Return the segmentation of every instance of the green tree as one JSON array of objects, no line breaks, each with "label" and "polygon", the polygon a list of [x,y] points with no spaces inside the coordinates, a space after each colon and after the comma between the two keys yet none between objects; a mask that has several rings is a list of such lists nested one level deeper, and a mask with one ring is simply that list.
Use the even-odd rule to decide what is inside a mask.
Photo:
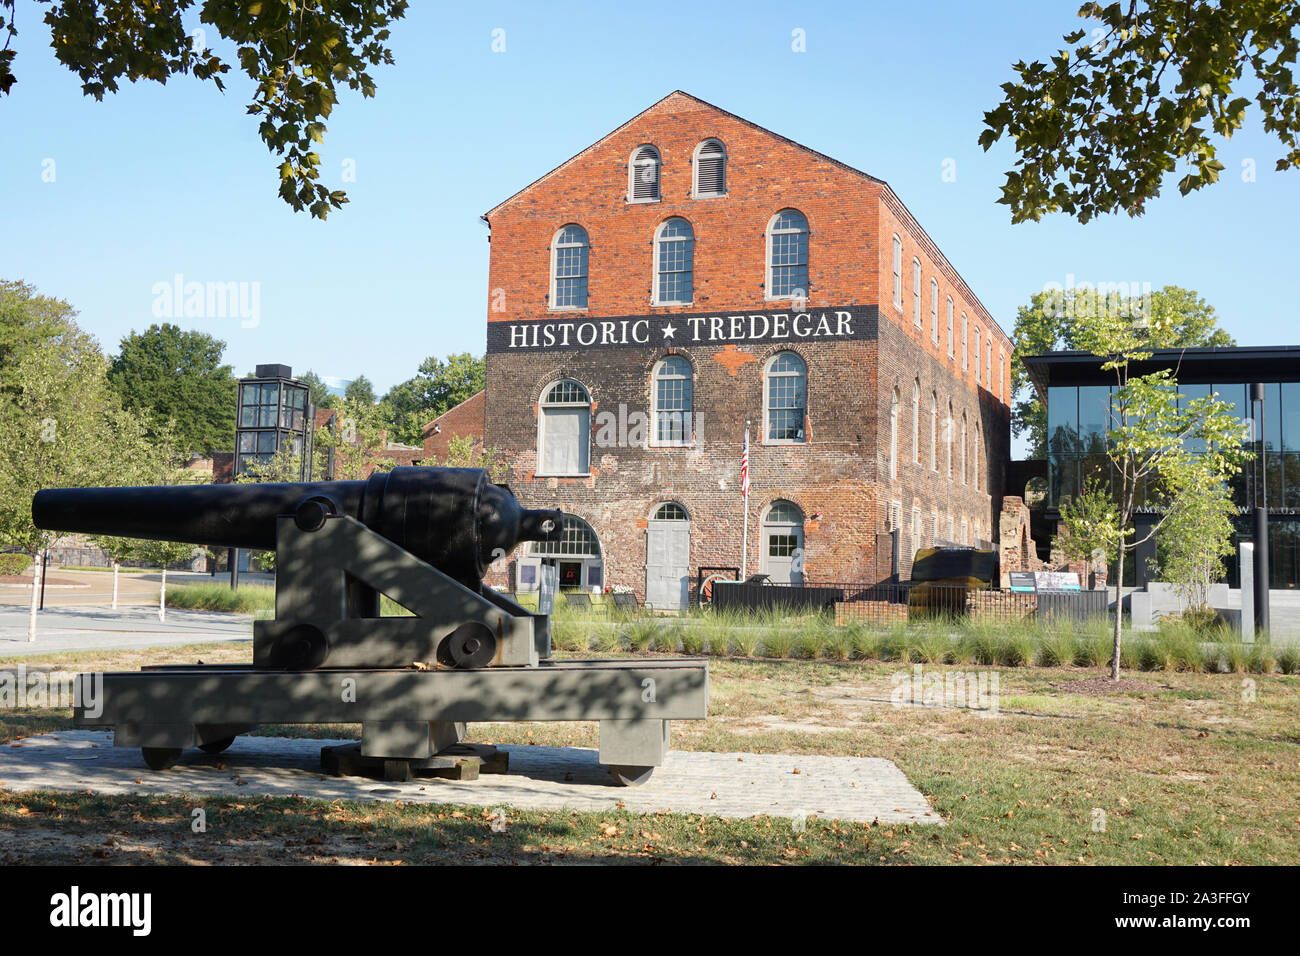
[{"label": "green tree", "polygon": [[336,417],[332,426],[324,426],[317,431],[315,441],[317,468],[323,470],[332,451],[334,464],[334,477],[338,480],[358,480],[368,477],[374,470],[387,470],[393,466],[393,460],[382,454],[385,449],[384,426],[376,406],[354,401],[346,401],[336,411]]},{"label": "green tree", "polygon": [[325,381],[310,369],[297,378],[309,387],[311,403],[318,409],[329,407],[326,402],[330,397]]},{"label": "green tree", "polygon": [[1233,553],[1234,519],[1238,513],[1227,485],[1202,479],[1189,487],[1183,496],[1179,509],[1168,516],[1157,544],[1159,569],[1162,579],[1175,585],[1193,608],[1207,608],[1209,604],[1209,588],[1226,574],[1225,559]]},{"label": "green tree", "polygon": [[1217,325],[1218,317],[1213,307],[1193,291],[1168,285],[1147,295],[1130,294],[1136,290],[1104,287],[1036,292],[1028,304],[1018,309],[1013,332],[1012,383],[1012,430],[1019,437],[1025,437],[1029,445],[1029,458],[1047,458],[1046,409],[1033,386],[1022,358],[1062,349],[1081,348],[1074,331],[1082,324],[1104,315],[1129,319],[1143,337],[1143,345],[1152,349],[1206,346],[1233,346],[1236,340]]},{"label": "green tree", "polygon": [[1047,62],[1015,63],[1017,80],[1003,84],[1003,101],[986,115],[979,141],[985,151],[1005,136],[1013,140],[1018,157],[1006,179],[999,202],[1010,206],[1013,223],[1040,219],[1045,213],[1064,212],[1085,223],[1096,215],[1123,210],[1136,217],[1160,192],[1166,175],[1181,167],[1187,171],[1177,184],[1183,195],[1217,181],[1224,166],[1217,158],[1216,141],[1231,137],[1246,122],[1251,102],[1246,94],[1250,89],[1265,131],[1278,137],[1283,150],[1275,168],[1282,170],[1300,165],[1300,93],[1293,70],[1300,46],[1300,3],[1295,0],[1238,0],[1213,4],[1194,0],[1131,0],[1127,3],[1084,2],[1077,14],[1092,24],[1064,35],[1065,47]]},{"label": "green tree", "polygon": [[[1164,328],[1143,328],[1127,318],[1103,312],[1077,323],[1074,334],[1080,348],[1104,359],[1101,369],[1114,373],[1115,383],[1106,443],[1113,508],[1064,508],[1061,521],[1068,537],[1082,543],[1098,543],[1115,558],[1112,679],[1119,680],[1122,627],[1122,585],[1125,555],[1151,538],[1205,486],[1223,484],[1240,469],[1247,456],[1243,443],[1242,427],[1229,406],[1213,395],[1189,400],[1178,393],[1176,380],[1168,368],[1141,375],[1131,373],[1131,364],[1151,357],[1148,342],[1153,334],[1166,334]],[[1140,539],[1136,534],[1134,518],[1140,506],[1159,516]]]},{"label": "green tree", "polygon": [[356,379],[352,380],[345,389],[344,398],[346,402],[354,405],[371,406],[376,405],[376,398],[373,385],[364,375],[359,375]]},{"label": "green tree", "polygon": [[383,398],[389,408],[393,440],[416,445],[422,443],[424,425],[485,388],[486,364],[484,359],[467,353],[457,353],[448,356],[445,361],[433,356],[426,358],[419,367],[417,375],[393,387]]},{"label": "green tree", "polygon": [[171,421],[171,429],[180,450],[189,454],[233,450],[237,385],[231,366],[220,363],[226,343],[208,334],[166,323],[123,337],[118,355],[113,358],[108,372],[109,380],[124,405],[159,425]]},{"label": "green tree", "polygon": [[475,439],[465,435],[456,435],[449,441],[447,453],[438,465],[445,467],[470,468],[482,469],[488,472],[489,480],[498,483],[505,481],[509,474],[510,467],[503,454],[497,449],[490,447],[477,447]]},{"label": "green tree", "polygon": [[[34,527],[31,512],[32,497],[43,488],[140,484],[153,484],[164,478],[176,459],[166,434],[155,433],[146,421],[123,407],[107,381],[107,362],[94,339],[75,325],[75,312],[65,303],[39,296],[23,284],[7,284],[0,298],[5,326],[20,333],[6,344],[7,349],[0,375],[0,542],[23,547],[35,560],[62,535]],[[36,591],[34,587],[28,640],[35,640]]]},{"label": "green tree", "polygon": [[[58,0],[47,2],[44,17],[56,59],[80,78],[84,94],[98,100],[118,90],[120,81],[152,80],[164,85],[173,76],[190,75],[225,91],[223,78],[232,67],[202,40],[209,32],[233,46],[238,67],[252,80],[253,96],[245,112],[261,118],[257,131],[271,153],[279,159],[279,195],[296,211],[307,209],[319,219],[348,201],[344,192],[319,184],[320,158],[315,145],[321,143],[340,88],[359,90],[367,99],[376,93],[370,68],[392,62],[389,26],[407,12],[407,0],[374,0],[368,3],[312,3],[301,0],[175,0],[160,3],[144,0],[99,3]],[[0,0],[0,31],[5,34],[4,50],[0,50],[0,95],[10,94],[15,84],[15,50],[8,48],[15,35],[15,0]]]}]

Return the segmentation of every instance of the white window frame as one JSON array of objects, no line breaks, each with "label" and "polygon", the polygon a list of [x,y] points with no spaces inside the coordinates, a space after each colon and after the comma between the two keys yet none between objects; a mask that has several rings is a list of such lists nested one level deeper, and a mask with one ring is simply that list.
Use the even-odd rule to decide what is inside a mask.
[{"label": "white window frame", "polygon": [[[647,436],[648,444],[652,447],[691,447],[694,442],[694,365],[684,355],[666,355],[657,361],[652,371],[651,380],[651,403],[652,413]],[[683,379],[687,382],[690,393],[690,407],[686,411],[686,436],[683,440],[659,439],[659,425],[661,410],[659,406],[659,381],[666,378]],[[663,369],[668,361],[685,363],[689,371],[689,375],[663,375]]]},{"label": "white window frame", "polygon": [[[636,146],[631,153],[628,160],[628,185],[626,200],[628,204],[656,203],[661,201],[662,193],[662,155],[655,145],[648,143],[643,143]],[[635,186],[640,168],[648,164],[644,161],[637,161],[640,154],[647,149],[653,151],[654,156],[655,178],[654,197],[635,197]]]},{"label": "white window frame", "polygon": [[[550,287],[548,301],[548,312],[584,312],[588,310],[590,301],[590,235],[586,228],[575,222],[563,224],[553,235],[551,247]],[[580,246],[575,243],[563,243],[564,248],[573,248],[580,247],[586,249],[586,271],[583,276],[586,281],[585,305],[556,305],[559,276],[557,276],[559,252],[561,247],[560,236],[571,227],[581,229],[587,241]]]},{"label": "white window frame", "polygon": [[901,411],[901,398],[899,390],[897,386],[892,389],[889,419],[890,436],[889,445],[889,475],[891,480],[898,478],[898,454],[899,418]]},{"label": "white window frame", "polygon": [[921,465],[920,428],[920,391],[919,380],[914,380],[912,407],[912,434],[913,462],[917,465]]},{"label": "white window frame", "polygon": [[[666,219],[657,226],[652,244],[652,297],[651,302],[653,306],[691,306],[694,300],[694,248],[695,237],[692,223],[684,217],[673,216]],[[670,242],[681,242],[690,244],[690,255],[691,299],[666,301],[660,298],[661,256],[661,245]],[[684,222],[691,234],[686,237],[671,237],[665,238],[663,234],[669,223]]]},{"label": "white window frame", "polygon": [[967,315],[964,311],[961,314],[962,346],[962,371],[968,370],[968,337],[969,325]]},{"label": "white window frame", "polygon": [[954,458],[953,449],[955,425],[952,402],[948,403],[947,417],[945,421],[946,442],[945,443],[947,450],[947,476],[950,482],[953,477],[953,466]]},{"label": "white window frame", "polygon": [[[586,477],[590,475],[591,455],[591,406],[592,402],[590,389],[582,382],[574,378],[568,377],[551,381],[541,391],[538,404],[537,443],[537,466],[536,477]],[[585,408],[588,416],[587,427],[587,447],[584,455],[579,455],[586,458],[586,470],[572,473],[548,472],[542,470],[546,457],[545,449],[546,421],[546,408]],[[573,382],[582,388],[587,396],[587,402],[548,402],[547,397],[554,387],[565,382]]]},{"label": "white window frame", "polygon": [[[807,445],[807,434],[809,415],[809,378],[807,361],[802,355],[792,350],[783,350],[772,355],[763,366],[763,420],[762,445]],[[772,373],[772,367],[784,355],[791,355],[798,359],[802,366],[802,372],[798,373],[803,379],[803,395],[804,401],[802,431],[804,438],[770,438],[771,384],[774,378],[794,377],[796,373],[788,372]]]},{"label": "white window frame", "polygon": [[919,258],[913,257],[913,297],[914,325],[918,328],[923,328],[922,305],[922,270]]},{"label": "white window frame", "polygon": [[974,329],[974,350],[975,354],[974,357],[975,364],[974,368],[975,376],[975,381],[978,387],[981,374],[981,346],[983,345],[982,336],[982,331],[977,325]]},{"label": "white window frame", "polygon": [[[692,195],[693,199],[712,198],[720,198],[727,195],[728,161],[726,145],[716,138],[710,138],[701,141],[695,148],[692,159]],[[720,148],[722,168],[722,190],[717,192],[701,192],[699,185],[699,161],[705,146],[715,145]]]},{"label": "white window frame", "polygon": [[932,395],[930,415],[931,420],[930,465],[932,471],[938,473],[938,410],[937,393],[932,390]]},{"label": "white window frame", "polygon": [[932,277],[930,282],[931,296],[931,333],[932,343],[937,347],[939,343],[939,289],[937,280]]},{"label": "white window frame", "polygon": [[964,486],[969,484],[968,460],[968,453],[967,449],[968,441],[968,423],[967,414],[963,412],[961,423],[960,442],[961,440],[960,453],[961,483]]},{"label": "white window frame", "polygon": [[954,325],[954,305],[952,297],[948,296],[946,300],[947,308],[947,352],[950,359],[955,358]]},{"label": "white window frame", "polygon": [[992,389],[992,337],[991,332],[985,343],[986,351],[986,369],[985,373],[986,381],[986,388],[991,391]]},{"label": "white window frame", "polygon": [[[805,252],[805,260],[804,267],[807,287],[811,287],[811,228],[807,215],[800,210],[793,207],[784,207],[776,212],[769,220],[766,232],[765,275],[765,301],[806,301],[810,293],[810,288],[804,288],[801,295],[797,294],[799,290],[794,290],[789,293],[779,295],[773,294],[773,237],[777,234],[804,234],[807,238],[804,244]],[[804,230],[785,229],[775,230],[776,220],[785,212],[796,212],[803,218]]]},{"label": "white window frame", "polygon": [[892,267],[893,289],[893,302],[896,309],[901,312],[903,307],[902,265],[903,257],[903,247],[901,239],[896,233],[893,237],[893,256]]}]

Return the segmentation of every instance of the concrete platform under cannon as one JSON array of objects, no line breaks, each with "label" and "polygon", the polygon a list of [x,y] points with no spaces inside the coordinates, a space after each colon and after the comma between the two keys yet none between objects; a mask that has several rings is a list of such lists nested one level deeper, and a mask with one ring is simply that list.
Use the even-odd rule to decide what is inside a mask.
[{"label": "concrete platform under cannon", "polygon": [[190,750],[170,772],[152,773],[143,768],[138,750],[113,747],[110,732],[63,731],[24,739],[0,748],[0,787],[14,793],[38,790],[103,794],[189,794],[199,801],[206,796],[297,796],[325,800],[371,800],[529,809],[667,811],[733,818],[760,815],[942,825],[942,820],[893,762],[879,758],[671,751],[645,787],[615,787],[593,749],[508,746],[510,772],[464,782],[440,779],[387,783],[361,778],[327,776],[320,771],[320,748],[340,741],[244,736],[219,757]]}]

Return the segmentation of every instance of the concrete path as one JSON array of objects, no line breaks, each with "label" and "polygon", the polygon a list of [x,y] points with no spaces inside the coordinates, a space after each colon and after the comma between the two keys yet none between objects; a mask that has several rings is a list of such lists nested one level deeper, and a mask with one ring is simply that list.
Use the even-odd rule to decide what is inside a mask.
[{"label": "concrete path", "polygon": [[647,784],[636,788],[615,787],[592,749],[508,746],[511,772],[463,782],[433,778],[397,783],[323,775],[319,768],[320,748],[335,741],[240,736],[228,752],[213,757],[192,749],[173,770],[152,773],[143,764],[138,750],[112,747],[109,732],[65,731],[22,739],[0,748],[0,787],[14,793],[32,790],[93,791],[97,794],[154,794],[303,796],[311,798],[469,804],[484,807],[505,806],[526,809],[669,811],[733,818],[767,814],[801,820],[811,818],[943,825],[941,819],[893,762],[879,758],[772,755],[672,751]]},{"label": "concrete path", "polygon": [[159,622],[156,609],[133,607],[113,611],[107,608],[49,607],[38,613],[37,641],[27,642],[28,609],[0,605],[0,658],[77,651],[146,648],[212,642],[252,642],[251,615],[174,609],[168,609],[165,622]]}]

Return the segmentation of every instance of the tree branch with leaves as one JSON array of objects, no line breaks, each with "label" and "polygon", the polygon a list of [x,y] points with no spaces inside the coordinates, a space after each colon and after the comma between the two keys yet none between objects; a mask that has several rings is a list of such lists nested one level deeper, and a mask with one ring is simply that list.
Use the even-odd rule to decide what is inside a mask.
[{"label": "tree branch with leaves", "polygon": [[[393,63],[389,26],[406,15],[407,0],[374,0],[365,3],[330,0],[189,0],[90,2],[86,0],[37,0],[46,9],[42,19],[51,33],[51,46],[58,61],[81,78],[83,93],[98,100],[119,90],[121,81],[151,80],[163,84],[175,75],[189,75],[223,89],[232,65],[205,44],[208,29],[233,46],[236,63],[255,86],[246,113],[261,117],[257,133],[279,162],[279,195],[293,209],[322,219],[348,201],[344,190],[332,190],[319,182],[321,161],[315,147],[323,142],[326,126],[341,89],[352,89],[368,99],[376,93],[371,68]],[[5,33],[5,47],[0,52],[0,95],[11,95],[18,80],[14,68],[16,53],[9,44],[18,33],[15,23],[16,0],[0,0],[0,29]]]},{"label": "tree branch with leaves", "polygon": [[1300,46],[1300,2],[1296,0],[1236,0],[1212,4],[1199,0],[1132,0],[1128,3],[1083,3],[1077,14],[1093,25],[1063,35],[1064,48],[1048,59],[1014,63],[1017,79],[1002,85],[1003,101],[985,115],[979,142],[986,151],[1003,138],[1012,139],[1019,158],[1007,175],[999,202],[1010,207],[1012,222],[1037,221],[1046,213],[1063,212],[1085,223],[1098,215],[1120,211],[1139,216],[1158,195],[1168,174],[1185,169],[1177,187],[1184,195],[1216,182],[1224,167],[1217,154],[1217,141],[1229,139],[1247,120],[1253,99],[1241,93],[1243,85],[1254,88],[1253,102],[1264,128],[1281,143],[1278,171],[1300,166],[1300,91],[1293,71]]}]

